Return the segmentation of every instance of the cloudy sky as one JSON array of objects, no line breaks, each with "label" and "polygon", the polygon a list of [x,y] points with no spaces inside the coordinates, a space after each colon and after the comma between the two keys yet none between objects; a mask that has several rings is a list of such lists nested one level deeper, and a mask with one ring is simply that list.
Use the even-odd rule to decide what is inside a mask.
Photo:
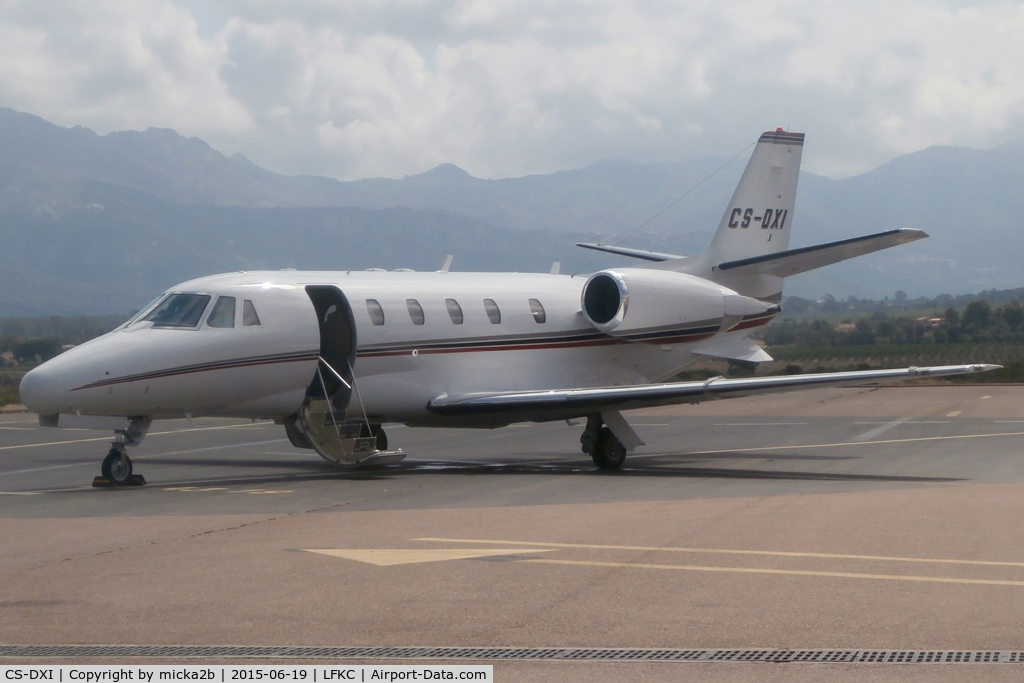
[{"label": "cloudy sky", "polygon": [[1024,3],[909,0],[686,0],[193,0],[0,0],[0,105],[33,113],[64,126],[83,125],[100,132],[165,126],[204,139],[225,153],[241,152],[260,165],[279,172],[321,174],[347,179],[371,176],[402,177],[450,161],[481,177],[504,177],[574,168],[611,156],[642,161],[733,156],[765,129],[781,126],[809,134],[804,168],[836,178],[868,170],[898,155],[939,143],[984,148],[1024,137]]}]

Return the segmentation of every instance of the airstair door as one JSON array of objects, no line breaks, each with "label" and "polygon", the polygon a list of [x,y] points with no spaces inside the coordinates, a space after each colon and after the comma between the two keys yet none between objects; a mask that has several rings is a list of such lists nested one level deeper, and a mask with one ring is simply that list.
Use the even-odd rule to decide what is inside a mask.
[{"label": "airstair door", "polygon": [[307,391],[307,398],[297,417],[297,424],[312,447],[325,459],[340,464],[355,464],[365,459],[375,451],[375,438],[360,438],[361,421],[348,422],[346,416],[354,391],[354,368],[357,347],[356,328],[351,307],[343,292],[334,285],[307,285],[305,288],[316,312],[320,333],[320,358],[316,374]]}]

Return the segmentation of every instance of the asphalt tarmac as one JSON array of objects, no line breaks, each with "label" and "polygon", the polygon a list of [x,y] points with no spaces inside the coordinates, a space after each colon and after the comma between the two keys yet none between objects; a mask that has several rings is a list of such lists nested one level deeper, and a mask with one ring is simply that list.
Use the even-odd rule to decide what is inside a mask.
[{"label": "asphalt tarmac", "polygon": [[[90,487],[110,437],[96,432],[38,428],[33,414],[0,415],[0,643],[514,647],[1024,650],[1024,386],[920,386],[876,389],[827,389],[636,412],[627,418],[646,442],[619,473],[598,472],[579,450],[580,424],[521,425],[493,431],[433,430],[388,426],[389,441],[410,455],[401,465],[342,472],[318,457],[290,446],[280,426],[231,420],[157,423],[131,457],[148,486],[113,490]],[[1020,680],[1024,664],[909,665],[523,661],[495,663],[496,680]]]}]

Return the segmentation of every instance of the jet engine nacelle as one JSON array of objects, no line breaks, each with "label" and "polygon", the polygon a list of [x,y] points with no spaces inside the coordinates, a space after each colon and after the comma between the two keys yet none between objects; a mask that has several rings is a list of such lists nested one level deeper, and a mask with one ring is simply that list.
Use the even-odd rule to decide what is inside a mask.
[{"label": "jet engine nacelle", "polygon": [[688,328],[700,323],[718,327],[718,331],[724,332],[736,326],[744,317],[764,314],[777,307],[743,295],[699,277],[675,272],[639,269],[602,270],[592,275],[584,285],[581,296],[581,306],[584,317],[597,329],[613,336],[624,336],[645,331],[665,331]]}]

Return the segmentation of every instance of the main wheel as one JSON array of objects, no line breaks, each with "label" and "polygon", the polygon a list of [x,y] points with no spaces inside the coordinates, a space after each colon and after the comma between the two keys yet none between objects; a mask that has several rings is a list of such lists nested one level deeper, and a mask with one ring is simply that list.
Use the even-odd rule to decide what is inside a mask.
[{"label": "main wheel", "polygon": [[101,466],[101,473],[103,477],[117,484],[125,484],[132,475],[132,464],[131,460],[117,449],[112,448],[104,459]]},{"label": "main wheel", "polygon": [[603,427],[599,432],[591,457],[598,468],[606,470],[619,469],[624,462],[627,453],[626,449],[607,427]]}]

